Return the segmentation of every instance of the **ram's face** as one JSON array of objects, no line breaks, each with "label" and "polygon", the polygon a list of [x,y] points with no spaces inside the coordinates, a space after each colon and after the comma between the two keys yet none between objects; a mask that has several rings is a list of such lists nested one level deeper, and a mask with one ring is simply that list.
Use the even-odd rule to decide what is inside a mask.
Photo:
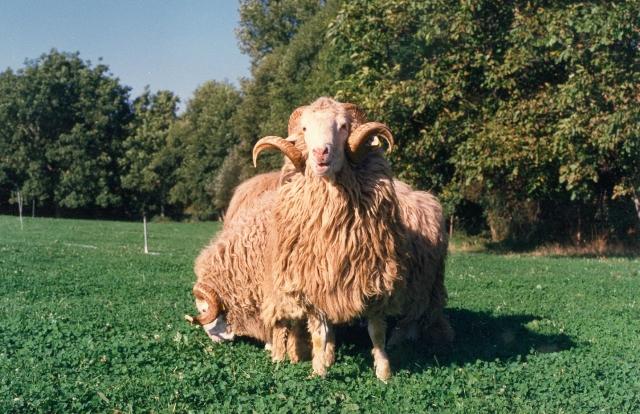
[{"label": "ram's face", "polygon": [[[215,342],[221,342],[233,340],[235,335],[230,326],[228,326],[226,319],[226,315],[221,311],[213,322],[203,325],[203,327],[208,336]],[[209,304],[205,301],[196,299],[196,306],[202,315],[209,312]]]},{"label": "ram's face", "polygon": [[304,112],[301,118],[301,127],[304,135],[304,139],[308,149],[308,156],[307,165],[317,177],[325,177],[333,181],[335,180],[335,174],[341,170],[345,161],[345,143],[348,139],[350,127],[350,119],[348,114],[343,110],[336,111],[330,110],[309,110]]}]

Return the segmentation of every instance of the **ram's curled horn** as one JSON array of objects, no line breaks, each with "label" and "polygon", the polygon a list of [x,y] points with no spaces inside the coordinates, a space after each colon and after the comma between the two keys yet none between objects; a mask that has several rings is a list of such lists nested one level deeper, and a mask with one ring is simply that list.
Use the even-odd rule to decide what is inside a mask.
[{"label": "ram's curled horn", "polygon": [[363,109],[356,105],[351,103],[342,103],[342,105],[349,114],[359,125],[363,125],[367,122],[367,118],[366,114]]},{"label": "ram's curled horn", "polygon": [[304,110],[307,106],[301,106],[296,109],[291,115],[289,119],[288,128],[288,133],[290,137],[296,133],[297,132],[302,132],[297,130],[299,129],[300,118]]},{"label": "ram's curled horn", "polygon": [[265,149],[277,149],[284,153],[289,159],[298,171],[303,171],[306,161],[306,160],[301,151],[290,142],[280,137],[274,136],[270,136],[260,139],[255,145],[253,151],[253,156],[254,166],[257,167],[257,157],[260,152]]},{"label": "ram's curled horn", "polygon": [[195,317],[185,315],[185,319],[191,323],[201,325],[205,325],[211,323],[217,319],[223,307],[221,300],[216,292],[207,284],[200,282],[195,284],[193,289],[194,295],[197,301],[203,301],[207,303],[207,310],[203,313]]},{"label": "ram's curled horn", "polygon": [[357,164],[361,163],[364,159],[371,151],[376,150],[381,147],[376,141],[377,137],[382,137],[386,139],[389,144],[389,150],[392,150],[394,143],[393,137],[387,126],[381,123],[375,122],[370,122],[360,126],[353,131],[349,137],[346,148],[347,155],[351,161]]}]

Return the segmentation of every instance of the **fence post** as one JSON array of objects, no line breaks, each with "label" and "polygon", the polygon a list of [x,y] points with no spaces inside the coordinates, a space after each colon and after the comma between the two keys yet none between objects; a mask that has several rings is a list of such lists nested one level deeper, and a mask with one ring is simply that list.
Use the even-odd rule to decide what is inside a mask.
[{"label": "fence post", "polygon": [[20,190],[18,190],[17,193],[18,201],[19,213],[21,228],[21,230],[23,230],[23,226],[22,209],[22,205],[23,205],[22,201],[23,201],[21,197]]},{"label": "fence post", "polygon": [[147,213],[143,212],[143,216],[144,234],[144,250],[145,254],[148,254],[148,248],[147,233],[146,214]]}]

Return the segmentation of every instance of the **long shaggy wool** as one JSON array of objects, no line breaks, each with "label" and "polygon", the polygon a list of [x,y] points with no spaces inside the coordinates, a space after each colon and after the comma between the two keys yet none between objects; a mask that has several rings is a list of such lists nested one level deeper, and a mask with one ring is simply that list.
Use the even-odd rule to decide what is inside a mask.
[{"label": "long shaggy wool", "polygon": [[272,279],[266,284],[265,294],[274,298],[263,302],[262,318],[270,325],[284,319],[298,319],[321,310],[332,323],[343,323],[362,316],[383,316],[396,314],[401,311],[405,286],[405,231],[400,219],[400,214],[389,167],[380,152],[371,154],[361,165],[346,164],[337,176],[335,185],[308,172],[291,176],[288,182],[282,184],[274,201],[270,225],[273,250],[266,275]]},{"label": "long shaggy wool", "polygon": [[277,190],[281,174],[276,171],[257,175],[245,181],[234,189],[233,195],[224,217],[224,226],[225,228],[232,223],[239,212],[247,208],[251,208],[254,204],[256,198],[265,192]]},{"label": "long shaggy wool", "polygon": [[[441,206],[437,199],[429,193],[421,191],[416,191],[403,182],[396,180],[395,185],[403,222],[406,227],[408,256],[407,267],[407,288],[401,316],[401,325],[406,325],[415,321],[420,332],[415,332],[436,343],[445,343],[453,340],[453,332],[448,321],[442,312],[447,303],[448,295],[444,284],[445,274],[445,263],[448,247],[448,236],[446,232]],[[398,341],[405,338],[394,338]]]},{"label": "long shaggy wool", "polygon": [[[410,186],[398,180],[393,180],[403,225],[406,231],[406,250],[408,255],[406,262],[406,291],[396,291],[394,295],[404,294],[401,311],[390,343],[394,344],[409,338],[415,339],[420,335],[428,341],[437,344],[449,342],[453,339],[453,332],[448,321],[442,312],[447,303],[448,295],[444,284],[445,274],[445,261],[447,256],[448,240],[441,207],[436,197],[426,192],[413,190]],[[287,177],[288,182],[297,173],[290,162],[285,164],[281,172],[261,174],[245,182],[236,190],[233,201],[236,209],[251,207],[265,191],[271,191],[279,187],[282,177]],[[416,323],[414,332],[410,331],[412,323]],[[306,145],[296,145],[306,151]]]},{"label": "long shaggy wool", "polygon": [[262,285],[265,266],[264,262],[267,239],[267,222],[276,193],[272,191],[264,191],[253,202],[244,204],[231,221],[226,222],[223,230],[197,257],[194,268],[198,282],[205,282],[217,292],[226,308],[227,323],[236,335],[247,335],[267,343],[271,341],[271,331],[262,321],[259,314],[263,299]]},{"label": "long shaggy wool", "polygon": [[410,186],[399,181],[394,181],[401,211],[402,219],[407,231],[407,242],[409,258],[406,299],[403,308],[402,315],[414,320],[426,313],[429,308],[441,309],[446,305],[447,295],[444,285],[445,260],[447,256],[448,242],[448,234],[442,230],[444,226],[441,206],[434,196],[426,192],[412,190]]}]

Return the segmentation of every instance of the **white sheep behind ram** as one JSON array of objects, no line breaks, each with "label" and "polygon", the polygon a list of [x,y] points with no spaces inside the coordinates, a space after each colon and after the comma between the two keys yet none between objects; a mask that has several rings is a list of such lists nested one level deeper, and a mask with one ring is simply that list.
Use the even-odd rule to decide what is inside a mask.
[{"label": "white sheep behind ram", "polygon": [[402,311],[389,340],[389,346],[395,345],[406,339],[426,341],[434,345],[442,345],[453,341],[454,333],[448,319],[442,312],[447,303],[448,295],[444,284],[445,274],[445,265],[448,248],[448,238],[441,206],[436,197],[427,192],[414,190],[407,184],[398,180],[394,180],[400,207],[402,220],[405,226],[408,257],[406,278],[407,286]]},{"label": "white sheep behind ram", "polygon": [[[196,306],[201,315],[194,317],[184,316],[190,322],[202,325],[211,339],[216,342],[234,339],[235,335],[252,337],[266,343],[269,350],[272,339],[272,328],[264,323],[259,315],[264,297],[263,292],[265,257],[269,257],[269,244],[267,227],[275,192],[260,184],[264,181],[260,177],[248,181],[246,188],[258,189],[256,193],[240,203],[231,220],[226,221],[223,229],[209,245],[196,258],[194,270],[198,280],[193,289],[196,300]],[[299,334],[306,326],[303,320],[293,326],[291,331],[295,333],[287,338],[290,361],[294,362],[310,359],[310,346],[308,337]]]}]

